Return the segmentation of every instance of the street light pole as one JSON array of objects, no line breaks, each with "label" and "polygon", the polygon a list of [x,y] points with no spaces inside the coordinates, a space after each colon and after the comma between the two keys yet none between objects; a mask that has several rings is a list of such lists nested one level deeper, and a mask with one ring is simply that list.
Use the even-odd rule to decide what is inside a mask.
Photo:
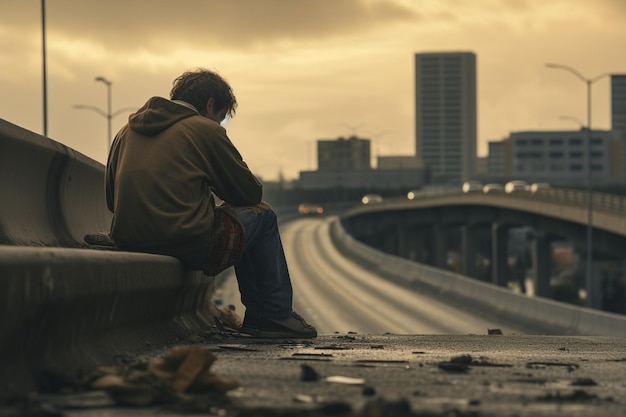
[{"label": "street light pole", "polygon": [[42,37],[42,84],[43,118],[43,136],[48,138],[48,109],[47,86],[47,57],[46,34],[46,4],[45,0],[41,0],[41,15]]},{"label": "street light pole", "polygon": [[107,153],[111,147],[112,141],[112,119],[123,112],[128,111],[136,110],[136,108],[130,107],[122,108],[112,113],[112,99],[111,90],[112,82],[100,76],[95,78],[95,81],[99,82],[103,82],[107,87],[107,110],[106,112],[95,106],[89,105],[84,105],[78,104],[73,106],[74,108],[79,109],[85,109],[92,110],[98,113],[107,119],[107,142],[108,144]]},{"label": "street light pole", "polygon": [[111,133],[112,124],[112,120],[111,105],[112,107],[111,98],[111,88],[112,82],[108,80],[101,76],[95,78],[95,81],[99,82],[103,82],[107,87],[107,111],[106,115],[107,119],[107,130],[108,150],[111,146],[112,136],[111,138],[112,132]]},{"label": "street light pole", "polygon": [[559,64],[547,63],[546,67],[554,69],[560,69],[571,73],[586,84],[587,94],[587,158],[586,162],[587,168],[586,188],[587,200],[587,227],[586,240],[587,244],[586,263],[586,280],[587,306],[594,308],[601,308],[601,303],[598,296],[592,275],[593,275],[593,235],[593,210],[592,177],[591,142],[592,137],[591,106],[591,88],[593,83],[611,74],[609,73],[604,73],[592,78],[586,78],[578,71],[570,66]]}]

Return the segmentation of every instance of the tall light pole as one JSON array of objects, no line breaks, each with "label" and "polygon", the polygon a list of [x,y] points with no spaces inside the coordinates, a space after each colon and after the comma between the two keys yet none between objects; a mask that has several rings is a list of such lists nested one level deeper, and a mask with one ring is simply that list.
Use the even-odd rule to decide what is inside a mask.
[{"label": "tall light pole", "polygon": [[111,105],[112,107],[111,98],[111,88],[112,82],[108,80],[101,76],[95,78],[95,82],[100,82],[104,83],[107,87],[107,115],[106,113],[107,121],[107,128],[108,150],[111,146],[112,136],[111,126],[112,128],[112,122]]},{"label": "tall light pole", "polygon": [[42,37],[42,90],[43,112],[43,136],[48,138],[48,134],[47,91],[47,57],[46,34],[46,5],[45,0],[41,0],[41,15]]},{"label": "tall light pole", "polygon": [[554,69],[560,69],[569,72],[585,83],[587,87],[587,158],[586,162],[587,168],[586,190],[587,198],[587,233],[586,240],[587,244],[586,265],[586,280],[587,306],[594,308],[600,308],[601,304],[593,280],[593,242],[592,235],[593,227],[592,174],[591,145],[592,133],[591,114],[591,88],[593,83],[611,74],[609,73],[604,73],[592,78],[588,78],[584,76],[578,71],[570,66],[559,64],[547,63],[546,67]]},{"label": "tall light pole", "polygon": [[99,108],[95,106],[89,105],[84,105],[78,104],[73,106],[74,108],[79,109],[85,109],[92,110],[100,114],[107,119],[107,140],[108,146],[107,151],[110,149],[112,141],[112,119],[123,112],[127,111],[136,110],[132,107],[126,107],[118,110],[112,113],[112,101],[111,90],[112,82],[101,76],[95,78],[95,81],[104,83],[107,87],[107,111],[104,111]]}]

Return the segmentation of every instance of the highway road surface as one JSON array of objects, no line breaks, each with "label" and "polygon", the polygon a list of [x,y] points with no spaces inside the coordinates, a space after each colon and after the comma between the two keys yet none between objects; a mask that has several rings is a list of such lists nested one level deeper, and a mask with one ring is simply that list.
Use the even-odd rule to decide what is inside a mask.
[{"label": "highway road surface", "polygon": [[[450,305],[444,300],[436,300],[429,296],[396,284],[376,275],[342,255],[334,247],[330,237],[329,226],[334,217],[302,217],[280,225],[281,234],[294,289],[294,308],[318,329],[318,334],[326,334],[354,332],[360,334],[405,334],[442,335],[487,334],[488,329],[499,329],[505,334],[524,334],[523,330],[498,322],[497,317],[491,319],[474,315],[458,306]],[[234,304],[242,317],[245,310],[240,303],[235,276],[231,273],[218,295],[225,304]]]}]

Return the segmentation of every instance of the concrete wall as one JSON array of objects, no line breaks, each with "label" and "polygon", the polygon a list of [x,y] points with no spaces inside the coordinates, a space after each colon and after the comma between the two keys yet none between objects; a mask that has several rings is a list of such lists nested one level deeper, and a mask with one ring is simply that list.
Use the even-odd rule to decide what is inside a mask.
[{"label": "concrete wall", "polygon": [[84,234],[108,231],[111,215],[106,208],[104,196],[104,166],[59,143],[0,120],[0,393],[0,398],[36,388],[48,389],[58,375],[83,372],[99,364],[113,363],[117,355],[144,351],[208,329],[210,317],[204,309],[214,285],[214,278],[185,271],[179,261],[170,257],[91,248],[83,240]]}]

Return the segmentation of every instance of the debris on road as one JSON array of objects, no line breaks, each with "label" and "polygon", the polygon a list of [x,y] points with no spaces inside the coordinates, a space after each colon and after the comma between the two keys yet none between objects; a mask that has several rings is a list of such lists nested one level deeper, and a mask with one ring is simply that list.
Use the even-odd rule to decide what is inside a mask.
[{"label": "debris on road", "polygon": [[107,392],[118,403],[131,405],[142,406],[176,401],[184,395],[189,393],[198,394],[210,392],[224,393],[240,386],[240,382],[235,379],[222,378],[210,371],[211,367],[216,360],[216,356],[205,348],[186,346],[179,346],[171,349],[164,356],[152,358],[138,363],[113,367],[107,366],[97,368],[87,379],[86,387]]}]

